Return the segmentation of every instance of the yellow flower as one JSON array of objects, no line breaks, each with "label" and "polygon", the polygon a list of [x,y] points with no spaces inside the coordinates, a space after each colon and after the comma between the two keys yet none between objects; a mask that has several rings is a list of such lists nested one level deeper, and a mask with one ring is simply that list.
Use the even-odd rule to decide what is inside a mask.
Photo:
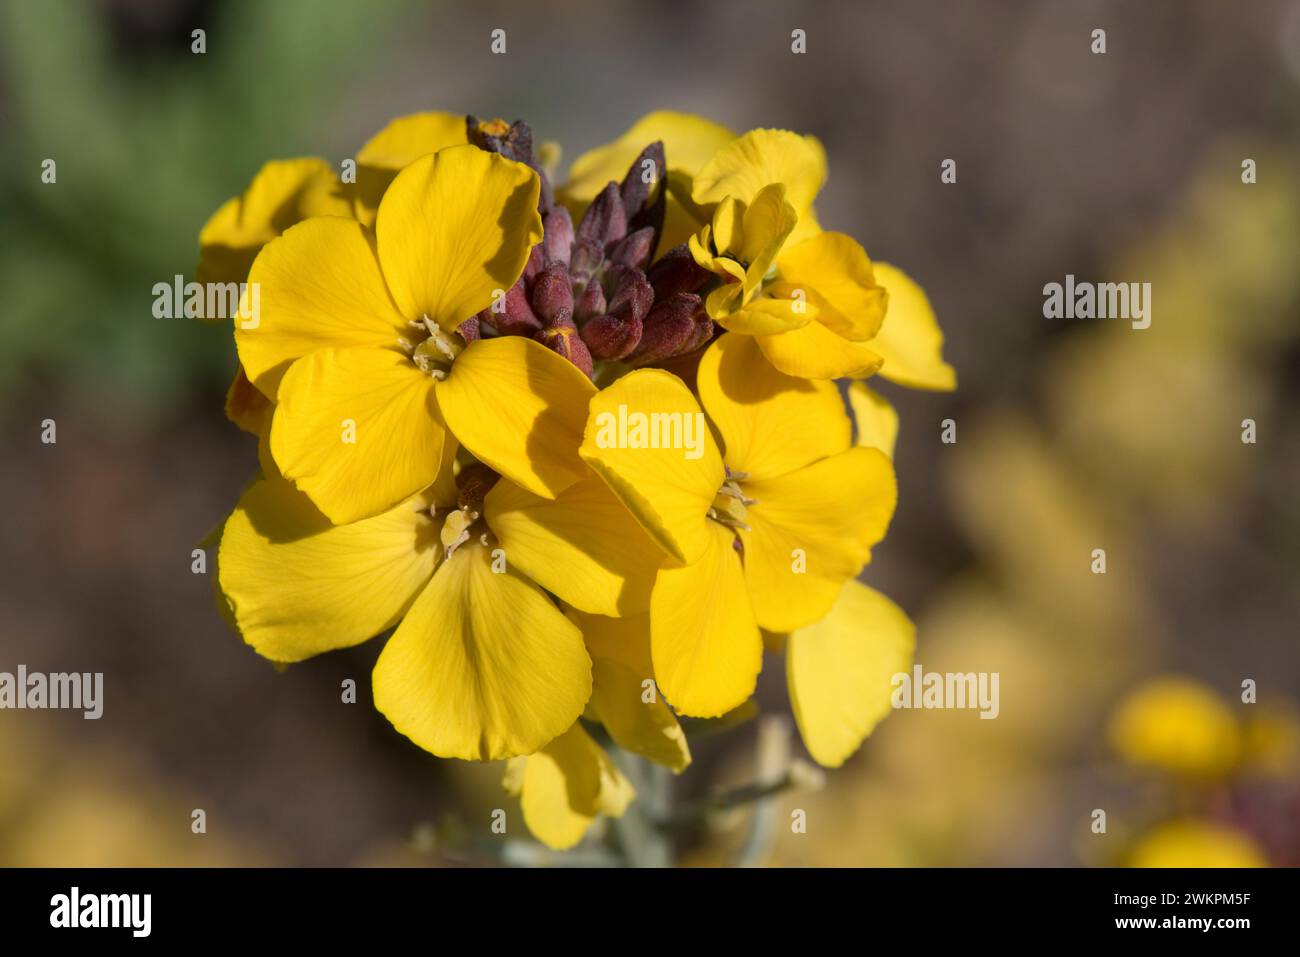
[{"label": "yellow flower", "polygon": [[218,556],[218,583],[243,639],[266,658],[290,663],[330,650],[356,645],[396,625],[373,673],[375,706],[404,734],[435,755],[475,760],[490,760],[534,753],[571,728],[589,701],[593,667],[578,626],[558,608],[543,588],[589,614],[613,614],[646,608],[648,588],[661,556],[596,476],[589,476],[550,502],[536,498],[477,464],[461,471],[454,482],[448,454],[436,485],[393,509],[349,524],[334,525],[283,479],[261,479],[249,487],[223,529]]},{"label": "yellow flower", "polygon": [[270,438],[271,452],[280,470],[336,524],[373,516],[433,482],[447,430],[482,461],[539,496],[553,498],[584,474],[575,452],[593,385],[571,364],[532,340],[516,336],[467,342],[457,330],[518,278],[533,245],[541,239],[537,175],[527,167],[471,146],[455,146],[418,159],[399,174],[385,192],[374,233],[355,221],[326,216],[304,221],[262,249],[249,276],[261,290],[261,319],[255,328],[237,327],[236,342],[250,381],[276,403]]},{"label": "yellow flower", "polygon": [[1178,677],[1161,677],[1141,686],[1121,703],[1110,723],[1109,735],[1112,746],[1120,756],[1132,764],[1193,776],[1215,777],[1225,774],[1236,765],[1241,751],[1242,731],[1235,717],[1219,697],[1198,682]]},{"label": "yellow flower", "polygon": [[[196,275],[198,282],[244,282],[261,247],[300,221],[315,216],[352,216],[372,228],[383,193],[402,168],[417,159],[446,147],[468,142],[464,115],[431,112],[395,118],[365,144],[357,156],[356,183],[343,183],[323,158],[307,158],[273,161],[266,163],[241,196],[226,201],[206,223],[200,233],[201,258]],[[252,385],[240,364],[227,393],[226,414],[239,428],[261,437],[269,423],[273,402]]]},{"label": "yellow flower", "polygon": [[826,177],[826,154],[817,139],[781,130],[758,129],[729,142],[710,159],[693,179],[691,198],[700,215],[711,209],[711,220],[690,243],[697,264],[722,278],[724,285],[709,295],[709,315],[728,329],[756,336],[766,358],[787,375],[818,379],[867,376],[877,372],[894,381],[917,388],[952,389],[956,374],[941,358],[942,334],[924,292],[908,276],[889,264],[873,264],[860,244],[846,234],[821,231],[812,204]]},{"label": "yellow flower", "polygon": [[[593,397],[581,453],[677,565],[661,570],[651,598],[651,644],[655,676],[677,712],[700,717],[718,716],[742,703],[752,693],[760,666],[763,643],[759,629],[785,633],[816,622],[831,609],[843,585],[862,569],[892,516],[896,494],[892,465],[879,450],[850,446],[850,422],[834,384],[791,378],[762,361],[754,338],[728,333],[702,356],[697,379],[702,404],[725,446],[725,456],[704,424],[699,403],[678,378],[660,370],[637,370]],[[679,437],[696,430],[696,448],[686,448],[659,430],[675,421]]]},{"label": "yellow flower", "polygon": [[1158,826],[1140,838],[1129,853],[1128,866],[1138,868],[1245,868],[1270,866],[1263,852],[1249,835],[1235,828],[1208,820],[1188,819],[1167,822]]}]

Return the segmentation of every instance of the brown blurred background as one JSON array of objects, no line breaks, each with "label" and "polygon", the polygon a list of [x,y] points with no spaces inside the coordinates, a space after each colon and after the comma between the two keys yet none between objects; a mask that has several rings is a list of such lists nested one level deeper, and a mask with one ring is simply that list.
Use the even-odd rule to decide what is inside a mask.
[{"label": "brown blurred background", "polygon": [[[846,231],[923,282],[936,307],[960,384],[952,396],[882,388],[900,411],[898,516],[863,579],[895,598],[919,624],[918,660],[929,670],[1000,672],[1001,717],[982,722],[971,712],[897,712],[820,792],[787,796],[817,826],[771,841],[773,864],[1086,864],[1122,862],[1151,825],[1186,814],[1234,829],[1270,863],[1300,863],[1299,807],[1289,716],[1300,696],[1300,428],[1300,5],[1281,2],[1068,2],[648,3],[56,2],[0,5],[0,126],[6,175],[0,183],[0,452],[4,534],[0,546],[0,670],[104,671],[105,715],[0,711],[0,865],[493,862],[444,838],[453,818],[479,828],[501,796],[500,770],[437,762],[398,736],[368,704],[377,641],[278,672],[244,646],[215,613],[209,577],[191,574],[190,551],[228,512],[257,462],[252,442],[223,418],[221,398],[235,361],[228,331],[151,316],[152,284],[194,272],[199,226],[269,158],[318,154],[337,164],[393,116],[431,108],[523,119],[565,149],[561,167],[658,107],[698,112],[737,129],[778,125],[819,136],[832,170],[818,207],[824,227]],[[1273,737],[1264,757],[1195,782],[1123,762],[1105,731],[1125,694],[1157,674],[1187,675],[1217,697],[1246,736],[1266,705]],[[1153,283],[1153,327],[1042,318],[1042,286],[1065,277]],[[753,726],[698,742],[682,794],[747,777],[753,761]],[[682,839],[684,861],[715,864],[742,838],[744,821],[727,818]],[[785,709],[781,661],[770,659],[760,690],[764,709]],[[357,705],[340,703],[339,682],[351,676],[362,691]],[[1094,808],[1109,810],[1108,834],[1088,831]],[[1245,678],[1259,682],[1259,705],[1239,703]],[[958,184],[939,182],[942,159],[958,160]],[[1091,549],[1107,549],[1108,574],[1091,574]],[[507,30],[507,54],[490,55],[489,32]],[[808,54],[790,54],[793,28],[807,30]],[[957,420],[958,443],[939,443],[942,419]],[[207,811],[207,835],[190,833],[191,809]],[[58,184],[39,182],[45,157],[57,159]],[[190,53],[190,31],[207,30],[207,54]],[[58,444],[40,444],[44,418],[57,420]],[[1242,159],[1257,160],[1258,184],[1241,183]],[[1258,443],[1241,443],[1242,419],[1257,420]],[[1107,53],[1090,52],[1093,29],[1106,29]]]}]

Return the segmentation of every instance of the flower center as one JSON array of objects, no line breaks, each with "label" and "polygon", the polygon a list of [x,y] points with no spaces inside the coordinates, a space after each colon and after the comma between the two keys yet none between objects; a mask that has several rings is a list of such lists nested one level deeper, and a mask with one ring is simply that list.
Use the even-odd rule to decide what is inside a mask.
[{"label": "flower center", "polygon": [[409,353],[416,367],[438,380],[446,379],[454,361],[467,345],[465,339],[458,333],[448,333],[426,315],[422,315],[421,319],[409,322],[410,335],[401,340],[402,349]]},{"label": "flower center", "polygon": [[748,473],[728,469],[726,478],[707,513],[709,518],[725,526],[749,532],[750,528],[746,521],[748,507],[757,504],[756,500],[746,497],[739,482],[749,478]]},{"label": "flower center", "polygon": [[[495,540],[483,516],[485,496],[499,478],[498,474],[479,462],[464,467],[456,476],[457,492],[457,507],[447,513],[441,528],[440,539],[443,546],[445,559],[450,559],[458,548],[473,538],[478,538],[483,547],[492,547]],[[436,517],[436,510],[431,508],[430,513]]]}]

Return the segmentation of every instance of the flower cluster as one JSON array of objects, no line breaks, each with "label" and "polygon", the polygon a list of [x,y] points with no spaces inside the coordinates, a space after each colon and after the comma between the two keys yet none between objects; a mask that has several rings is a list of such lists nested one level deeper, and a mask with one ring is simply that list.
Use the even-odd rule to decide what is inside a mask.
[{"label": "flower cluster", "polygon": [[430,112],[396,119],[365,145],[342,176],[320,158],[271,162],[202,228],[200,281],[245,282],[259,292],[259,316],[234,321],[239,370],[226,398],[229,418],[258,437],[261,474],[245,491],[221,532],[217,576],[223,611],[258,654],[290,663],[392,630],[373,671],[374,704],[400,732],[434,755],[478,761],[509,759],[505,785],[521,794],[526,825],[550,847],[572,847],[598,815],[621,815],[634,794],[603,742],[680,772],[691,758],[678,717],[718,718],[753,696],[765,648],[784,655],[793,713],[810,754],[825,766],[842,764],[889,709],[891,675],[910,668],[914,629],[896,605],[856,580],[890,523],[897,496],[891,459],[898,417],[861,379],[874,374],[914,388],[953,389],[955,375],[940,355],[942,336],[922,289],[895,267],[871,262],[855,239],[821,229],[813,205],[826,176],[826,155],[816,138],[773,129],[737,134],[699,117],[659,111],[575,162],[565,185],[552,187],[548,144],[535,148],[527,125]]}]

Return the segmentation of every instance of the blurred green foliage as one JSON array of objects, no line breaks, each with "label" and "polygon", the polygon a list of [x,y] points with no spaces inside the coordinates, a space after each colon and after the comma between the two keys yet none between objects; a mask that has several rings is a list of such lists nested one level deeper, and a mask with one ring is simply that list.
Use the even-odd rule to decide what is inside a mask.
[{"label": "blurred green foliage", "polygon": [[[0,129],[6,174],[0,181],[0,282],[5,301],[0,326],[0,397],[34,384],[93,389],[101,404],[131,415],[163,415],[197,390],[223,388],[236,362],[226,328],[183,319],[157,320],[151,312],[153,283],[194,275],[199,228],[222,201],[241,191],[263,162],[274,157],[320,154],[337,101],[367,62],[400,4],[339,4],[305,0],[236,3],[110,4],[76,0],[13,2],[0,3]],[[42,162],[49,157],[57,162],[57,183],[41,183]],[[191,52],[191,30],[206,30],[206,53]]]}]

